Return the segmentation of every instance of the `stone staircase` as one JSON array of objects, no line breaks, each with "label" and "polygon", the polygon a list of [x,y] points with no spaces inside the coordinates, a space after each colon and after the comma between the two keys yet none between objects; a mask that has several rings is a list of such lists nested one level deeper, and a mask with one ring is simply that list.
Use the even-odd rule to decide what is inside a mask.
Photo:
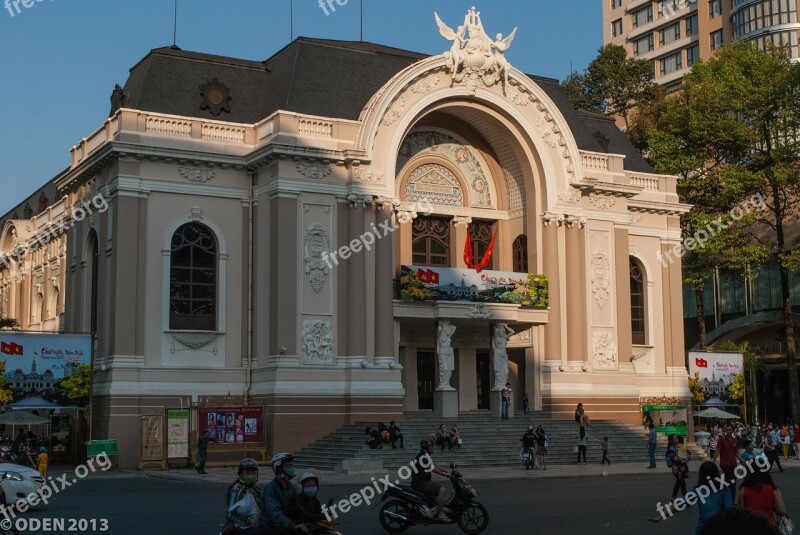
[{"label": "stone staircase", "polygon": [[[377,422],[364,422],[343,427],[298,452],[296,462],[299,467],[342,472],[366,470],[396,469],[412,460],[419,449],[419,441],[426,436],[434,437],[440,423],[458,424],[464,446],[442,452],[438,445],[435,450],[434,459],[437,464],[445,466],[454,461],[461,467],[497,467],[520,466],[518,455],[521,445],[520,439],[529,426],[543,425],[548,437],[548,464],[575,464],[577,455],[572,451],[579,428],[574,421],[553,419],[551,415],[541,412],[533,412],[528,415],[518,413],[509,421],[503,421],[487,412],[461,413],[457,419],[444,419],[429,412],[406,413],[403,421],[397,420],[404,436],[405,448],[392,449],[390,444],[374,451],[368,448],[364,431],[367,425],[375,426]],[[645,430],[638,426],[618,421],[592,420],[588,433],[587,463],[598,463],[602,456],[600,443],[606,435],[609,439],[609,457],[613,463],[648,463]],[[659,445],[656,456],[658,465],[664,468],[665,436],[659,436]],[[694,444],[687,444],[694,461],[706,459],[702,449]]]}]

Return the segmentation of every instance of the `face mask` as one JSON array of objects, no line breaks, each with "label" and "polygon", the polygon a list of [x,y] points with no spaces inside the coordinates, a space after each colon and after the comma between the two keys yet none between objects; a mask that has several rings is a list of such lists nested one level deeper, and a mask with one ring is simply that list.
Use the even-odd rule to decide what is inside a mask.
[{"label": "face mask", "polygon": [[304,486],[303,491],[306,496],[312,497],[316,496],[316,495],[318,491],[318,487],[314,486],[312,487],[305,487]]},{"label": "face mask", "polygon": [[291,479],[295,477],[295,470],[292,468],[283,468],[283,473],[286,478]]},{"label": "face mask", "polygon": [[242,474],[241,477],[242,482],[247,486],[253,486],[258,480],[258,474]]}]

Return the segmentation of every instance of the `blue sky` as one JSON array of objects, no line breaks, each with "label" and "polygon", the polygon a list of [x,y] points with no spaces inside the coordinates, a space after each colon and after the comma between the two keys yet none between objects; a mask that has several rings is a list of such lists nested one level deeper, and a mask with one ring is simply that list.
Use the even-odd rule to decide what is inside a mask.
[{"label": "blue sky", "polygon": [[[130,69],[152,49],[173,44],[173,0],[22,0],[8,11],[0,0],[0,78],[2,85],[0,117],[0,215],[4,214],[69,165],[69,148],[101,125],[109,113],[109,98],[115,83],[124,85]],[[451,28],[463,23],[464,14],[474,4],[481,13],[488,34],[507,34],[516,26],[520,28],[506,58],[524,72],[562,79],[569,73],[571,61],[575,70],[583,70],[602,44],[602,6],[598,0],[364,0],[364,40],[434,55],[449,50],[449,43],[439,36],[432,14],[435,10]],[[255,60],[264,60],[290,42],[290,0],[178,0],[177,44],[183,49]],[[334,0],[335,11],[326,15],[316,0],[294,0],[294,36],[359,40],[360,0]]]}]

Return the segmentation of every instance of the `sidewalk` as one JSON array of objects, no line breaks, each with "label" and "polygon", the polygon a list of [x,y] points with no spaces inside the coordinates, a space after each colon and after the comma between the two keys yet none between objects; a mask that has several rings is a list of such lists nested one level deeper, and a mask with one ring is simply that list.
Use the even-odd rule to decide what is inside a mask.
[{"label": "sidewalk", "polygon": [[[622,463],[602,466],[598,463],[583,465],[552,465],[545,471],[532,470],[527,472],[521,463],[518,467],[495,467],[480,469],[470,469],[461,474],[469,481],[523,479],[536,479],[582,477],[596,477],[628,475],[639,475],[659,473],[667,474],[672,472],[662,462],[656,469],[649,469],[642,463]],[[209,468],[204,475],[198,474],[194,468],[164,470],[150,470],[143,472],[131,472],[141,474],[147,477],[229,485],[236,477],[236,468],[228,468]],[[343,474],[326,471],[315,470],[319,475],[324,485],[366,484],[385,476],[388,472],[369,474]],[[785,470],[800,470],[800,461],[782,461]],[[265,474],[262,467],[260,480],[262,484],[271,479],[268,467]],[[295,470],[299,477],[309,467],[295,466]],[[695,468],[700,465],[693,463]],[[390,474],[396,478],[397,474]]]}]

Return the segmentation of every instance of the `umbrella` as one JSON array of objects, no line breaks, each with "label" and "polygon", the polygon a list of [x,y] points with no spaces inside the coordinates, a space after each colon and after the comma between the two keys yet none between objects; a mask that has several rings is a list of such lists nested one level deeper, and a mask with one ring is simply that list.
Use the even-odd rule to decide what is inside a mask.
[{"label": "umbrella", "polygon": [[48,418],[40,417],[25,411],[20,411],[10,410],[0,415],[0,424],[17,425],[26,425],[49,424],[50,422]]},{"label": "umbrella", "polygon": [[709,408],[694,414],[694,416],[706,418],[733,419],[737,419],[741,417],[731,413],[715,408]]}]

